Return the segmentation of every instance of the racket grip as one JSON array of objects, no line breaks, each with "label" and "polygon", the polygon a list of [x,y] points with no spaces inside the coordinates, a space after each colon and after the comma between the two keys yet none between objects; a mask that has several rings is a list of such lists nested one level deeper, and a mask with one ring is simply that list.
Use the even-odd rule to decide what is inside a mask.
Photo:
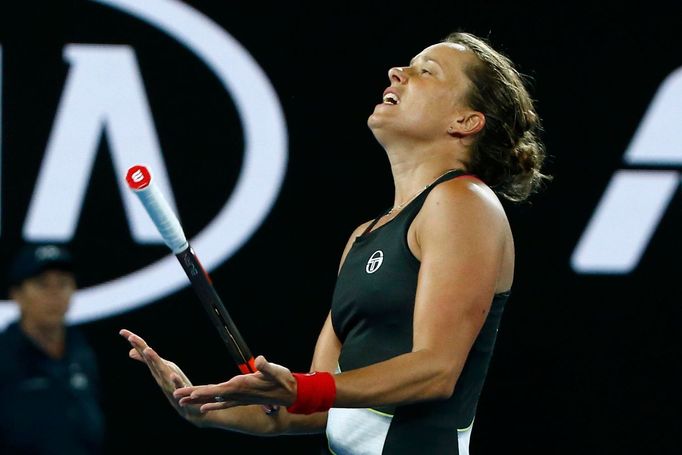
[{"label": "racket grip", "polygon": [[189,245],[187,241],[181,225],[164,196],[152,180],[151,175],[146,167],[141,165],[136,165],[128,169],[126,180],[129,186],[136,194],[149,215],[166,244],[175,255],[188,248]]}]

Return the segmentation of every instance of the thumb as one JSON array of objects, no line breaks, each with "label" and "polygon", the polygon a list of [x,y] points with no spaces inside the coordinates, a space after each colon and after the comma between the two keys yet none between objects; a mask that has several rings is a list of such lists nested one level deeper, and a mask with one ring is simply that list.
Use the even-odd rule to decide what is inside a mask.
[{"label": "thumb", "polygon": [[273,373],[272,368],[272,364],[270,364],[262,354],[256,357],[254,362],[255,368],[260,372],[269,376],[272,376]]},{"label": "thumb", "polygon": [[254,364],[257,370],[267,379],[276,381],[281,380],[282,375],[286,374],[290,375],[291,373],[287,368],[277,364],[273,363],[267,361],[264,356],[260,355],[255,359]]}]

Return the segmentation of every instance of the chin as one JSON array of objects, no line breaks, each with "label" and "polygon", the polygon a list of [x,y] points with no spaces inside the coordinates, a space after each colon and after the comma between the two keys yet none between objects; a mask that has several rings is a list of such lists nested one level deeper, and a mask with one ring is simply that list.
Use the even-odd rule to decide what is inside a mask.
[{"label": "chin", "polygon": [[377,120],[376,118],[376,114],[374,111],[367,119],[367,123],[370,128],[372,128],[373,124],[375,124]]},{"label": "chin", "polygon": [[386,122],[382,120],[381,116],[376,113],[374,113],[368,117],[367,122],[368,127],[374,132],[380,130],[381,128],[386,126]]},{"label": "chin", "polygon": [[371,117],[367,120],[367,124],[370,130],[371,130],[375,137],[379,134],[380,134],[381,129],[380,125],[376,120]]}]

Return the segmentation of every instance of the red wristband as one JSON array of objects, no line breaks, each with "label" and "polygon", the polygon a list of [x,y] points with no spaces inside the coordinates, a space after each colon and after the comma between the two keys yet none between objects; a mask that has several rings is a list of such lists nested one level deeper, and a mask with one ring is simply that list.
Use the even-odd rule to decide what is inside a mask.
[{"label": "red wristband", "polygon": [[314,372],[306,374],[296,373],[292,373],[297,382],[297,397],[294,403],[286,408],[290,413],[299,414],[311,414],[315,412],[328,411],[334,403],[336,395],[336,389],[334,377],[331,373],[325,372]]}]

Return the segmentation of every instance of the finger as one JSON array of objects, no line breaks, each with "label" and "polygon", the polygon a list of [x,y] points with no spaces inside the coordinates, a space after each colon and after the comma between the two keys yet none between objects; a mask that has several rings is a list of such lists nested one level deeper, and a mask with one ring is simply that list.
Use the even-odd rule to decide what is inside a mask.
[{"label": "finger", "polygon": [[120,329],[119,334],[129,342],[138,353],[138,356],[134,355],[131,350],[128,356],[134,359],[143,361],[142,358],[140,347],[137,343],[138,338],[140,340],[142,339],[138,336],[126,329]]},{"label": "finger", "polygon": [[194,386],[182,386],[184,387],[177,388],[173,393],[173,395],[177,398],[181,398],[190,396],[192,392],[195,388]]},{"label": "finger", "polygon": [[134,349],[136,349],[140,356],[140,357],[144,359],[144,350],[147,346],[147,344],[139,337],[133,334],[131,334],[127,339],[128,341]]},{"label": "finger", "polygon": [[209,397],[196,397],[186,396],[179,399],[178,402],[179,404],[184,406],[189,405],[200,405],[210,403],[215,403],[217,398],[213,396]]},{"label": "finger", "polygon": [[132,334],[128,337],[128,341],[135,347],[141,350],[143,350],[148,347],[148,345],[145,341],[145,340],[138,336],[134,334]]},{"label": "finger", "polygon": [[225,401],[224,397],[227,393],[218,385],[205,385],[201,386],[185,387],[178,389],[173,392],[173,396],[180,399],[181,404],[201,404],[219,401],[215,398],[220,396],[220,401]]},{"label": "finger", "polygon": [[143,338],[136,334],[126,329],[121,329],[119,332],[120,335],[126,339],[132,344],[136,345],[143,348],[147,346],[146,342]]},{"label": "finger", "polygon": [[263,365],[268,363],[264,356],[262,355],[258,355],[254,361],[255,368],[256,367],[259,371],[263,366]]},{"label": "finger", "polygon": [[262,374],[271,378],[275,377],[277,371],[282,369],[284,367],[268,362],[263,355],[259,355],[255,360],[254,364],[257,370],[262,373]]},{"label": "finger", "polygon": [[146,363],[142,356],[140,354],[135,348],[131,348],[129,352],[129,357],[135,360],[139,361],[143,363]]},{"label": "finger", "polygon": [[233,402],[213,402],[204,404],[199,408],[202,413],[206,413],[206,412],[229,408],[234,407],[239,405],[239,403]]},{"label": "finger", "polygon": [[217,385],[198,386],[190,393],[189,398],[196,400],[201,400],[202,402],[213,401],[216,396],[222,396],[229,395],[231,391],[225,389],[225,383]]},{"label": "finger", "polygon": [[126,329],[121,329],[119,332],[119,336],[120,334],[123,338],[127,339],[132,335],[134,335],[134,333]]},{"label": "finger", "polygon": [[278,384],[288,389],[291,388],[291,382],[293,378],[291,371],[287,368],[278,364],[269,362],[262,356],[258,356],[255,362],[256,368],[265,380]]}]

